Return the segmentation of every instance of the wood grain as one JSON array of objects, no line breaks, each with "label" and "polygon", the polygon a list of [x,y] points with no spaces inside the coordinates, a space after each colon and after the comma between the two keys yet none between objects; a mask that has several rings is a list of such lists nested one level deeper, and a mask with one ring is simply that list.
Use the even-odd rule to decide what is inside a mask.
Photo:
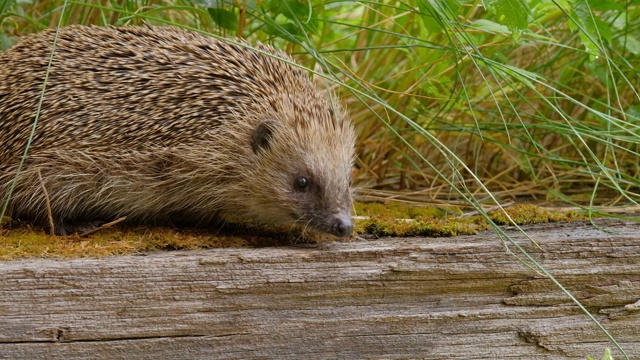
[{"label": "wood grain", "polygon": [[[385,359],[412,358],[435,359],[568,359],[601,358],[605,347],[613,347],[602,332],[548,280],[517,261],[492,232],[473,236],[402,239],[324,243],[316,246],[222,249],[182,252],[166,252],[95,259],[61,260],[41,259],[0,262],[0,359]],[[640,224],[611,221],[603,224],[617,233],[606,233],[581,223],[528,227],[529,234],[540,244],[542,251],[525,240],[521,241],[612,333],[632,358],[640,359]],[[615,359],[623,358],[614,351]]]}]

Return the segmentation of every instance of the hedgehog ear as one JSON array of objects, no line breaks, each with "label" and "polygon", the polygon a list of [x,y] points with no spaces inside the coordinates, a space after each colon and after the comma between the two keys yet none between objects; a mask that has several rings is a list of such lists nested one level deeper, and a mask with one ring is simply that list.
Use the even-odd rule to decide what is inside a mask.
[{"label": "hedgehog ear", "polygon": [[274,120],[265,120],[259,124],[254,131],[252,137],[252,147],[253,151],[257,154],[261,151],[265,151],[268,150],[271,144],[270,143],[273,137],[273,133],[278,123]]}]

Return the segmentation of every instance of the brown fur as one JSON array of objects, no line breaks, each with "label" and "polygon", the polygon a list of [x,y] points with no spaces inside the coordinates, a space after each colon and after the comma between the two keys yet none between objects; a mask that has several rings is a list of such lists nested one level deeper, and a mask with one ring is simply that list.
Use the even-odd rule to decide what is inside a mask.
[{"label": "brown fur", "polygon": [[[12,217],[41,220],[46,216],[43,184],[49,194],[53,216],[58,223],[80,220],[108,220],[124,215],[139,221],[165,221],[178,217],[196,222],[218,219],[231,222],[282,225],[295,223],[340,236],[351,233],[351,171],[354,154],[354,133],[352,127],[329,97],[315,88],[303,71],[283,61],[243,47],[173,27],[97,27],[69,26],[60,30],[40,118],[29,154],[11,200]],[[0,196],[6,197],[34,120],[55,31],[51,30],[25,38],[0,56]],[[261,51],[291,61],[288,56],[267,46],[257,45]],[[309,185],[306,189],[295,188],[299,176],[309,177]]]}]

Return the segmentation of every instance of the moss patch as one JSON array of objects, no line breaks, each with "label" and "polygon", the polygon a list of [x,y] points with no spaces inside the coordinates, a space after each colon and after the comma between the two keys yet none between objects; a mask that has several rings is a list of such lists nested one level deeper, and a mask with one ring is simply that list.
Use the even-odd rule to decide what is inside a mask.
[{"label": "moss patch", "polygon": [[416,236],[439,237],[448,237],[462,235],[476,234],[477,231],[487,229],[482,225],[465,222],[432,218],[410,219],[396,219],[378,216],[373,216],[357,225],[356,232],[360,234],[371,234],[379,237],[386,236],[411,237]]},{"label": "moss patch", "polygon": [[[239,228],[221,233],[211,229],[175,229],[163,227],[134,227],[120,224],[97,232],[87,237],[71,236],[53,236],[46,234],[43,230],[23,224],[14,225],[12,229],[0,232],[0,260],[11,260],[23,258],[65,258],[100,257],[166,250],[186,250],[229,247],[290,245],[299,242],[314,242],[333,241],[332,237],[319,235],[294,233],[288,228],[255,228],[251,229]],[[370,235],[375,237],[390,236],[408,237],[413,236],[444,237],[475,234],[479,231],[490,229],[484,218],[478,215],[465,217],[458,215],[460,211],[431,207],[422,207],[395,205],[357,203],[355,214],[362,218],[355,221],[355,234],[362,236]],[[587,219],[577,211],[561,212],[546,210],[530,204],[523,204],[505,208],[506,212],[518,224],[527,224]],[[488,216],[497,224],[506,225],[511,224],[502,211],[491,211]]]},{"label": "moss patch", "polygon": [[[362,220],[356,221],[355,233],[362,235],[369,234],[376,236],[395,236],[400,237],[421,236],[442,237],[462,235],[472,235],[483,230],[488,230],[489,226],[484,217],[479,215],[464,217],[451,214],[460,212],[453,210],[445,210],[433,207],[417,207],[397,205],[369,204],[356,204],[356,214],[369,217]],[[505,212],[519,225],[576,220],[586,220],[586,217],[577,211],[555,211],[547,210],[531,204],[520,204],[505,208]],[[490,220],[499,225],[512,225],[503,211],[497,210],[489,212]]]},{"label": "moss patch", "polygon": [[587,217],[577,211],[555,211],[547,210],[531,204],[519,204],[507,208],[503,211],[496,210],[488,213],[491,220],[498,225],[512,225],[505,213],[518,225],[523,225],[563,221],[568,222],[576,220],[587,220]]},{"label": "moss patch", "polygon": [[357,203],[355,211],[357,215],[368,217],[362,220],[356,221],[355,232],[360,235],[369,234],[379,237],[388,236],[408,237],[413,236],[447,237],[461,235],[475,234],[480,230],[484,230],[486,225],[479,223],[474,219],[457,217],[442,209],[434,207],[421,207],[397,205],[388,205],[376,203],[369,204]]},{"label": "moss patch", "polygon": [[399,219],[412,219],[430,217],[435,217],[440,218],[448,214],[442,209],[434,207],[420,206],[407,206],[395,204],[367,203],[355,203],[355,214],[359,216],[382,216]]},{"label": "moss patch", "polygon": [[0,236],[0,260],[7,260],[30,257],[57,257],[66,258],[89,257],[99,257],[122,254],[129,254],[141,251],[169,249],[188,249],[215,246],[205,237],[198,237],[190,235],[179,235],[169,230],[155,229],[151,231],[139,232],[135,230],[108,229],[85,238],[74,236],[52,236],[45,233],[41,229],[34,230],[27,227],[22,227],[6,232]]},{"label": "moss patch", "polygon": [[[292,237],[288,232],[270,232],[266,230],[258,236],[250,232],[239,230],[237,235],[220,235],[210,230],[200,229],[174,229],[158,227],[139,227],[117,226],[99,231],[87,237],[71,236],[52,236],[39,229],[34,229],[29,226],[20,226],[10,230],[6,230],[0,233],[0,260],[11,260],[23,258],[67,258],[100,257],[140,253],[149,251],[186,250],[213,248],[255,246],[275,246],[295,242],[300,236]],[[312,241],[322,241],[322,239],[308,238]]]}]

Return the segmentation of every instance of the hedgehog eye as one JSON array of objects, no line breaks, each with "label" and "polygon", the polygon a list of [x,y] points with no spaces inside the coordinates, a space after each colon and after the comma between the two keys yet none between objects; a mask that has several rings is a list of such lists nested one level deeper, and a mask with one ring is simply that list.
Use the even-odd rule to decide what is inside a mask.
[{"label": "hedgehog eye", "polygon": [[299,176],[295,181],[295,189],[298,191],[303,192],[301,191],[306,191],[309,186],[310,182],[309,178],[304,176]]}]

